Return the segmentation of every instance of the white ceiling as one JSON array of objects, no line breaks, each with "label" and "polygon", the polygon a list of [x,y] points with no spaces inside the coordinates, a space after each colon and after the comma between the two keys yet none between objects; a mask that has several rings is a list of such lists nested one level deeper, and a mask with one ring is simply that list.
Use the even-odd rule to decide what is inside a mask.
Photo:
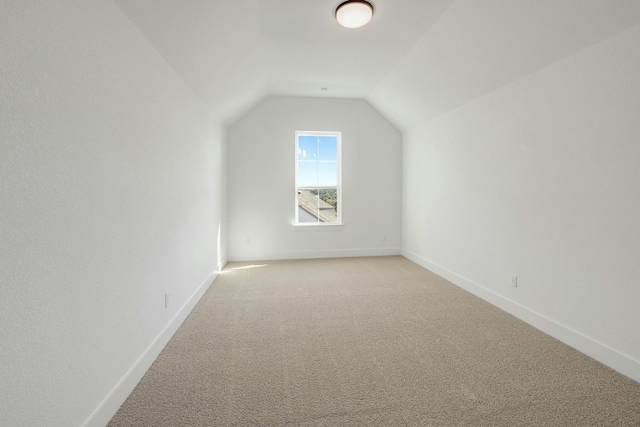
[{"label": "white ceiling", "polygon": [[360,29],[344,29],[334,20],[334,11],[340,0],[113,0],[199,96],[224,122],[229,123],[267,95],[320,96],[367,99],[401,129],[407,129],[420,120],[437,116],[583,49],[640,22],[640,0],[374,0],[375,12],[372,23]]}]

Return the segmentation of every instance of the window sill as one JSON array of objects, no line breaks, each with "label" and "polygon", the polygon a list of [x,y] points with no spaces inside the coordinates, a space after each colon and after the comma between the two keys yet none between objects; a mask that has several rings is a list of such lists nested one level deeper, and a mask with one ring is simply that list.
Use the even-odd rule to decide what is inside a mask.
[{"label": "window sill", "polygon": [[343,230],[344,224],[320,224],[314,223],[308,224],[304,224],[292,224],[294,231],[339,231]]}]

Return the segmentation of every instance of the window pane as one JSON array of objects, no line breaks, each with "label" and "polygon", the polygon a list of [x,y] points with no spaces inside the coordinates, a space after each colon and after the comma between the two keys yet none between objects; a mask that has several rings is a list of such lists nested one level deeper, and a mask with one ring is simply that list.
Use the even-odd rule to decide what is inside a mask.
[{"label": "window pane", "polygon": [[311,191],[306,189],[299,189],[298,192],[298,222],[303,223],[315,223],[319,222],[318,217],[318,204],[319,200],[318,196]]},{"label": "window pane", "polygon": [[326,163],[318,163],[318,172],[319,176],[318,178],[319,186],[337,186],[338,182],[337,166],[337,162],[330,162]]},{"label": "window pane", "polygon": [[330,160],[337,161],[337,137],[333,136],[319,136],[319,160]]},{"label": "window pane", "polygon": [[298,223],[315,224],[337,224],[341,215],[338,205],[340,176],[339,162],[340,132],[320,132],[320,134],[306,134],[296,131],[296,168],[297,172],[296,181],[296,215]]},{"label": "window pane", "polygon": [[319,217],[321,222],[328,223],[337,222],[338,216],[338,206],[337,202],[338,198],[337,193],[337,188],[333,189],[321,189],[318,191],[319,197]]},{"label": "window pane", "polygon": [[338,221],[337,188],[333,189],[326,189],[309,188],[298,190],[298,222],[303,223],[333,223]]},{"label": "window pane", "polygon": [[318,136],[310,136],[300,135],[298,138],[298,160],[318,160]]},{"label": "window pane", "polygon": [[318,163],[314,161],[309,162],[305,161],[298,161],[298,187],[318,187]]}]

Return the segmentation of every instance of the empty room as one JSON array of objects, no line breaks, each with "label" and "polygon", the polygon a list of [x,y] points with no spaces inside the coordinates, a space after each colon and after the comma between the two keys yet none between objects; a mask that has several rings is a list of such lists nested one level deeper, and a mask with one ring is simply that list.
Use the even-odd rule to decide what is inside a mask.
[{"label": "empty room", "polygon": [[0,0],[0,426],[639,426],[640,419],[640,0],[82,0],[34,1]]}]

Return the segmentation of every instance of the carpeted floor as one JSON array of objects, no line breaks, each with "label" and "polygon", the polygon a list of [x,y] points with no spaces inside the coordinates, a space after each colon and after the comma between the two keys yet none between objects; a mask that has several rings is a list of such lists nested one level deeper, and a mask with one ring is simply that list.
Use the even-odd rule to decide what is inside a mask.
[{"label": "carpeted floor", "polygon": [[363,258],[231,263],[223,271],[108,426],[565,426],[640,426],[640,385],[475,297],[402,257]]}]

